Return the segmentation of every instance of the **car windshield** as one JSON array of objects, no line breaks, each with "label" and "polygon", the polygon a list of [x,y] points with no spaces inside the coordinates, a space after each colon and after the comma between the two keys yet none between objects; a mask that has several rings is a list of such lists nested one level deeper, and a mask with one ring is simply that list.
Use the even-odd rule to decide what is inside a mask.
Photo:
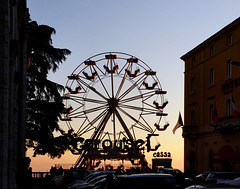
[{"label": "car windshield", "polygon": [[97,182],[102,179],[106,178],[107,175],[101,175],[99,176],[98,176],[90,180],[89,183],[93,184]]},{"label": "car windshield", "polygon": [[85,177],[84,181],[88,182],[94,178],[100,175],[106,175],[110,173],[110,174],[114,174],[116,172],[112,171],[102,171],[104,172],[100,171],[102,172],[95,172],[91,174],[86,177]]}]

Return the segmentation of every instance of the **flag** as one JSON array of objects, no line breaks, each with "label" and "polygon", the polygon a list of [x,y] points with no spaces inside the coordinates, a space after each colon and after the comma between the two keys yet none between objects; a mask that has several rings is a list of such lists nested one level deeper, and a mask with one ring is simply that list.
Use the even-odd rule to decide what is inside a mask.
[{"label": "flag", "polygon": [[218,121],[218,116],[216,106],[216,102],[214,101],[213,111],[212,118],[213,122],[217,123]]},{"label": "flag", "polygon": [[175,131],[179,128],[183,126],[183,123],[180,111],[179,114],[178,120],[175,126],[172,131],[173,133],[174,135],[175,133]]},{"label": "flag", "polygon": [[232,113],[235,118],[239,116],[240,114],[240,113],[237,109],[233,96],[232,97]]}]

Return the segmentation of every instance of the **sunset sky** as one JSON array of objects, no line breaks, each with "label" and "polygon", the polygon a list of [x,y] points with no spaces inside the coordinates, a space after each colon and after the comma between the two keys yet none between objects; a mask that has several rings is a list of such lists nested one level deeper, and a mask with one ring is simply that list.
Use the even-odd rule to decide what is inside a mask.
[{"label": "sunset sky", "polygon": [[[163,124],[168,121],[170,125],[166,132],[159,133],[157,140],[161,145],[158,151],[171,152],[173,161],[172,166],[183,171],[183,156],[184,144],[182,136],[182,129],[178,129],[174,136],[172,130],[177,121],[179,112],[181,112],[184,122],[184,62],[180,60],[180,57],[214,34],[221,29],[239,17],[240,13],[240,1],[234,0],[213,0],[209,1],[205,0],[147,0],[122,0],[122,1],[110,0],[27,0],[27,5],[29,9],[31,19],[39,24],[48,25],[56,29],[56,33],[53,37],[53,46],[60,48],[66,48],[72,51],[72,53],[56,72],[48,75],[50,79],[65,86],[67,78],[79,64],[91,56],[104,52],[122,52],[130,54],[137,57],[142,60],[155,71],[163,89],[167,91],[165,98],[170,102],[165,109],[168,114],[168,116],[162,120]],[[68,153],[60,159],[51,160],[48,156],[40,156],[32,159],[31,165],[34,171],[49,171],[51,165],[58,164],[74,164],[78,156]],[[151,164],[152,152],[146,155]],[[31,150],[26,154],[31,157]]]}]

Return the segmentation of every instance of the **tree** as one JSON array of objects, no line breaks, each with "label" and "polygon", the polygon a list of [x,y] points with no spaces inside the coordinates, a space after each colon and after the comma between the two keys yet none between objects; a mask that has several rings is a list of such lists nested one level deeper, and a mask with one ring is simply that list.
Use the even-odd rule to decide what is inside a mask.
[{"label": "tree", "polygon": [[31,64],[27,70],[27,84],[26,119],[27,126],[26,131],[26,147],[33,147],[34,155],[42,154],[41,155],[49,154],[52,158],[61,156],[68,148],[64,137],[54,137],[54,132],[58,131],[62,132],[58,124],[59,119],[64,108],[63,102],[60,94],[64,87],[47,79],[47,76],[50,71],[56,72],[62,62],[66,60],[66,56],[71,54],[71,51],[67,49],[53,48],[51,36],[56,33],[54,28],[44,25],[39,25],[35,22],[29,23],[31,30],[30,54]]}]

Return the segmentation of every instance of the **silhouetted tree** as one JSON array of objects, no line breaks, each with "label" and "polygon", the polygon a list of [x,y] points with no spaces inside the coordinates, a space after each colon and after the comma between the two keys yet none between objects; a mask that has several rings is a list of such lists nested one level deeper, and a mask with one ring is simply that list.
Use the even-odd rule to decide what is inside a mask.
[{"label": "silhouetted tree", "polygon": [[49,154],[52,158],[61,156],[67,150],[67,146],[65,143],[64,137],[54,137],[54,131],[61,131],[61,130],[58,124],[61,112],[64,108],[60,93],[64,88],[64,87],[47,79],[47,76],[50,71],[55,72],[61,63],[66,60],[66,56],[71,54],[71,50],[52,47],[52,34],[55,34],[55,29],[45,25],[39,25],[35,22],[29,23],[30,33],[30,53],[31,63],[27,70],[27,90],[26,113],[27,115],[26,120],[27,124],[26,133],[26,147],[33,147],[34,151],[34,155],[40,154],[42,155]]}]

